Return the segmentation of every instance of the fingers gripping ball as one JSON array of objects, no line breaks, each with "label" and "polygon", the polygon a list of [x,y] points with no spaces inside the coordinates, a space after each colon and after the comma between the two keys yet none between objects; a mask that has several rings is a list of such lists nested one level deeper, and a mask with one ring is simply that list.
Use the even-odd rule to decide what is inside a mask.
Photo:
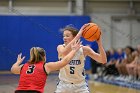
[{"label": "fingers gripping ball", "polygon": [[86,25],[83,29],[84,31],[82,33],[83,39],[84,37],[87,41],[91,41],[91,42],[99,39],[101,34],[101,32],[100,28],[97,24],[93,23],[88,23],[87,26]]}]

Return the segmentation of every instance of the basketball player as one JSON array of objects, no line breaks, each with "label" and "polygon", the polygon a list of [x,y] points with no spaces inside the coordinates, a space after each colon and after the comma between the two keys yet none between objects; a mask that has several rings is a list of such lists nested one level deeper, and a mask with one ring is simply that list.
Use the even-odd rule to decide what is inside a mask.
[{"label": "basketball player", "polygon": [[[84,46],[78,50],[78,51],[69,64],[68,64],[64,67],[60,69],[59,76],[60,81],[58,83],[55,93],[90,93],[89,90],[88,86],[85,80],[84,64],[85,57],[88,56],[100,63],[106,63],[106,54],[104,50],[102,45],[101,36],[97,42],[99,47],[99,53],[95,53],[89,46]],[[81,29],[78,34],[78,30],[75,28],[69,25],[70,26],[66,26],[63,30],[63,38],[64,44],[60,45],[59,44],[57,48],[58,54],[58,56],[60,60],[62,59],[72,50],[70,46],[76,39],[77,41],[77,37],[79,37],[79,33],[82,32],[83,26]]]},{"label": "basketball player", "polygon": [[26,63],[23,65],[21,65],[21,64],[25,57],[20,57],[23,55],[21,54],[18,55],[16,63],[14,63],[11,69],[11,72],[15,74],[20,74],[19,84],[15,92],[16,93],[43,93],[45,84],[46,83],[47,75],[51,72],[57,70],[58,70],[63,67],[70,62],[70,60],[74,57],[75,53],[79,50],[81,43],[79,39],[78,41],[77,41],[72,44],[70,53],[69,53],[59,62],[53,62],[45,63],[46,59],[46,57],[45,50],[42,48],[38,47],[34,47],[30,49],[30,60]]}]

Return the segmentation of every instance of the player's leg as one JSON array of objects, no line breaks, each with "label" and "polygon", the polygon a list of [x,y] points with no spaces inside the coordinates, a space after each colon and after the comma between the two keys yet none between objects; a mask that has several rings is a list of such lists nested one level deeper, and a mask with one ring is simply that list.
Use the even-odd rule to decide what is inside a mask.
[{"label": "player's leg", "polygon": [[90,93],[89,88],[87,82],[83,83],[74,85],[75,89],[74,93]]},{"label": "player's leg", "polygon": [[63,82],[64,81],[59,81],[57,85],[56,89],[54,93],[73,93],[72,84]]}]

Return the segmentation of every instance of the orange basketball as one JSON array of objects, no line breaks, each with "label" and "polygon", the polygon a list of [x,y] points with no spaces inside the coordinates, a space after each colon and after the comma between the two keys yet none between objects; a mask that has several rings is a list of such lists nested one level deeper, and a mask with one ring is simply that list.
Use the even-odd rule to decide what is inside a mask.
[{"label": "orange basketball", "polygon": [[99,39],[101,34],[100,28],[97,24],[93,23],[88,23],[88,25],[84,28],[82,29],[84,30],[82,34],[83,38],[84,38],[88,41],[92,41],[91,42]]}]

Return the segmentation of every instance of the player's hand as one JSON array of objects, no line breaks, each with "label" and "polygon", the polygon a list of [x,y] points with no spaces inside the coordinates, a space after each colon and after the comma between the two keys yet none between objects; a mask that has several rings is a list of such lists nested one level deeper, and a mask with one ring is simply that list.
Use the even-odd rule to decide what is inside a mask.
[{"label": "player's hand", "polygon": [[81,37],[84,30],[89,24],[84,24],[80,29],[77,36]]},{"label": "player's hand", "polygon": [[102,33],[97,41],[96,39],[96,41],[98,44],[102,43]]},{"label": "player's hand", "polygon": [[83,43],[79,40],[81,39],[78,40],[74,40],[76,41],[71,45],[71,49],[74,50],[78,51],[82,46],[81,44]]},{"label": "player's hand", "polygon": [[21,64],[25,58],[25,55],[24,57],[20,57],[22,56],[22,53],[18,54],[18,55],[16,63]]}]

